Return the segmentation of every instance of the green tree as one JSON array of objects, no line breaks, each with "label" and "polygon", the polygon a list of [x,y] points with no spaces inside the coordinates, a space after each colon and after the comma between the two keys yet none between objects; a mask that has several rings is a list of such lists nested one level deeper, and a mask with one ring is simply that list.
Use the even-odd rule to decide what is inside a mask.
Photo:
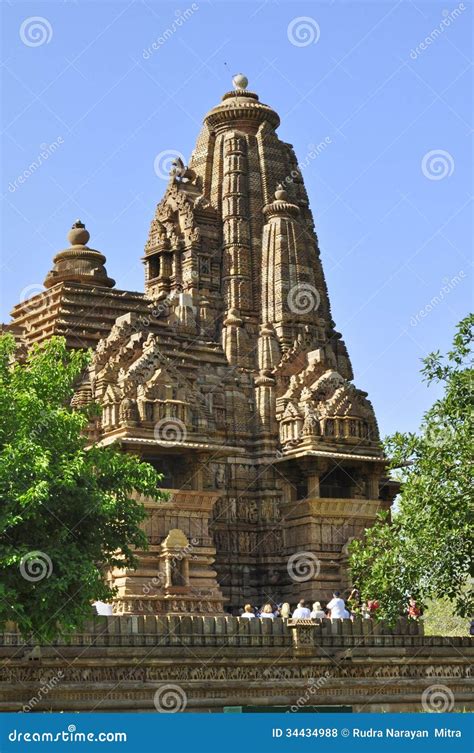
[{"label": "green tree", "polygon": [[353,580],[359,585],[363,598],[379,598],[381,605],[379,616],[392,620],[406,609],[408,595],[412,594],[423,604],[429,599],[450,599],[459,616],[472,616],[473,603],[472,590],[466,590],[466,583],[472,575],[473,520],[472,516],[473,400],[472,335],[474,316],[470,315],[459,323],[451,349],[444,357],[438,351],[425,358],[422,373],[428,384],[439,383],[443,388],[443,394],[424,415],[420,434],[396,433],[385,441],[386,452],[401,482],[401,491],[390,524],[387,515],[381,514],[375,525],[367,531],[364,540],[352,542],[350,564]]},{"label": "green tree", "polygon": [[55,338],[31,349],[24,363],[14,361],[15,343],[10,334],[0,337],[0,625],[9,620],[16,622],[24,635],[34,635],[36,640],[47,640],[59,631],[67,632],[80,625],[84,618],[91,614],[91,602],[98,600],[108,601],[114,593],[104,580],[104,573],[112,566],[136,567],[134,549],[147,547],[146,537],[140,527],[145,515],[144,506],[132,496],[135,490],[156,499],[163,498],[158,488],[161,477],[150,465],[113,447],[88,446],[84,432],[91,415],[91,406],[82,410],[73,410],[70,405],[74,385],[91,357],[85,352],[67,350],[64,339]]},{"label": "green tree", "polygon": [[423,616],[424,630],[425,635],[436,635],[465,637],[469,635],[470,621],[467,617],[462,617],[455,614],[455,605],[448,599],[428,599],[426,603],[426,608]]}]

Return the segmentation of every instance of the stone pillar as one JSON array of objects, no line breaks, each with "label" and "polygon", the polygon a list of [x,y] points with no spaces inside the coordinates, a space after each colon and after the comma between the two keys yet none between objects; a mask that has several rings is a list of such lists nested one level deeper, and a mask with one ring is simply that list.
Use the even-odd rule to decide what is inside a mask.
[{"label": "stone pillar", "polygon": [[308,498],[320,498],[320,478],[319,473],[310,473],[308,476]]},{"label": "stone pillar", "polygon": [[367,484],[368,499],[377,500],[379,496],[379,479],[378,475],[372,474],[368,477]]}]

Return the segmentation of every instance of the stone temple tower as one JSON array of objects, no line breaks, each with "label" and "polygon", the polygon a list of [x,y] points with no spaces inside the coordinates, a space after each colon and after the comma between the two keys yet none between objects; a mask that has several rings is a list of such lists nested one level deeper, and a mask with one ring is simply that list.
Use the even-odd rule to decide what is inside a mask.
[{"label": "stone temple tower", "polygon": [[[76,404],[92,399],[102,403],[102,419],[91,427],[91,438],[104,443],[119,442],[124,451],[138,453],[163,473],[169,499],[163,505],[146,501],[150,549],[140,555],[140,568],[134,572],[116,571],[109,576],[118,589],[116,612],[213,613],[251,603],[328,597],[333,589],[348,587],[347,544],[372,523],[378,510],[389,505],[395,490],[388,480],[374,412],[365,392],[355,387],[347,349],[333,321],[308,197],[293,148],[278,138],[279,115],[248,89],[245,76],[234,76],[234,88],[207,114],[188,166],[176,159],[165,194],[157,205],[145,250],[145,293],[107,328],[100,316],[96,326],[100,334],[90,371],[77,390]],[[107,312],[115,299],[129,300],[130,292],[105,292],[110,283],[104,272],[95,273],[104,287],[103,308]],[[66,280],[62,274],[48,277],[49,292]],[[67,290],[80,289],[81,279],[76,276]]]}]

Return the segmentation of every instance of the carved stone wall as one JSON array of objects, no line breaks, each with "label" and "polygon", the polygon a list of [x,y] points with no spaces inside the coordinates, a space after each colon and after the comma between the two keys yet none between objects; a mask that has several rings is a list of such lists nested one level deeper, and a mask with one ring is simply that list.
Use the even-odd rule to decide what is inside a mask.
[{"label": "carved stone wall", "polygon": [[0,636],[0,653],[3,668],[0,677],[0,708],[7,711],[103,711],[153,711],[156,707],[156,695],[166,684],[181,701],[181,711],[222,711],[225,706],[249,705],[298,707],[306,705],[333,706],[348,705],[355,711],[418,711],[422,709],[424,691],[434,687],[443,689],[453,711],[473,708],[470,661],[473,654],[472,639],[424,637],[416,623],[401,620],[393,632],[382,624],[369,621],[318,621],[248,620],[229,617],[133,617],[98,618],[82,632],[48,646],[34,649],[13,632]]}]

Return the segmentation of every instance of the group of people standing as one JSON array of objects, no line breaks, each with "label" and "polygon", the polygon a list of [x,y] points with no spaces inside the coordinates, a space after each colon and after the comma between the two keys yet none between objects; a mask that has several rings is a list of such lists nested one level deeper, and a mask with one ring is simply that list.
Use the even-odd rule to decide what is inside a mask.
[{"label": "group of people standing", "polygon": [[250,604],[245,605],[240,616],[247,619],[251,619],[256,617],[272,619],[276,617],[299,619],[321,619],[325,618],[338,619],[350,619],[352,616],[339,592],[335,591],[332,598],[324,608],[319,600],[314,602],[311,609],[307,605],[304,599],[301,599],[295,609],[292,611],[289,603],[273,605],[267,602],[261,609],[256,609]]},{"label": "group of people standing", "polygon": [[[277,604],[267,603],[258,610],[250,604],[245,605],[240,615],[242,618],[251,619],[256,617],[272,619],[276,617],[299,619],[321,619],[325,618],[336,619],[353,619],[358,616],[367,619],[375,618],[380,607],[378,599],[362,600],[358,589],[354,586],[347,599],[347,605],[339,591],[333,592],[332,599],[323,607],[320,601],[315,601],[310,609],[304,599],[300,600],[296,608],[292,611],[289,603]],[[414,597],[410,595],[406,612],[409,619],[419,620],[422,613]]]}]

